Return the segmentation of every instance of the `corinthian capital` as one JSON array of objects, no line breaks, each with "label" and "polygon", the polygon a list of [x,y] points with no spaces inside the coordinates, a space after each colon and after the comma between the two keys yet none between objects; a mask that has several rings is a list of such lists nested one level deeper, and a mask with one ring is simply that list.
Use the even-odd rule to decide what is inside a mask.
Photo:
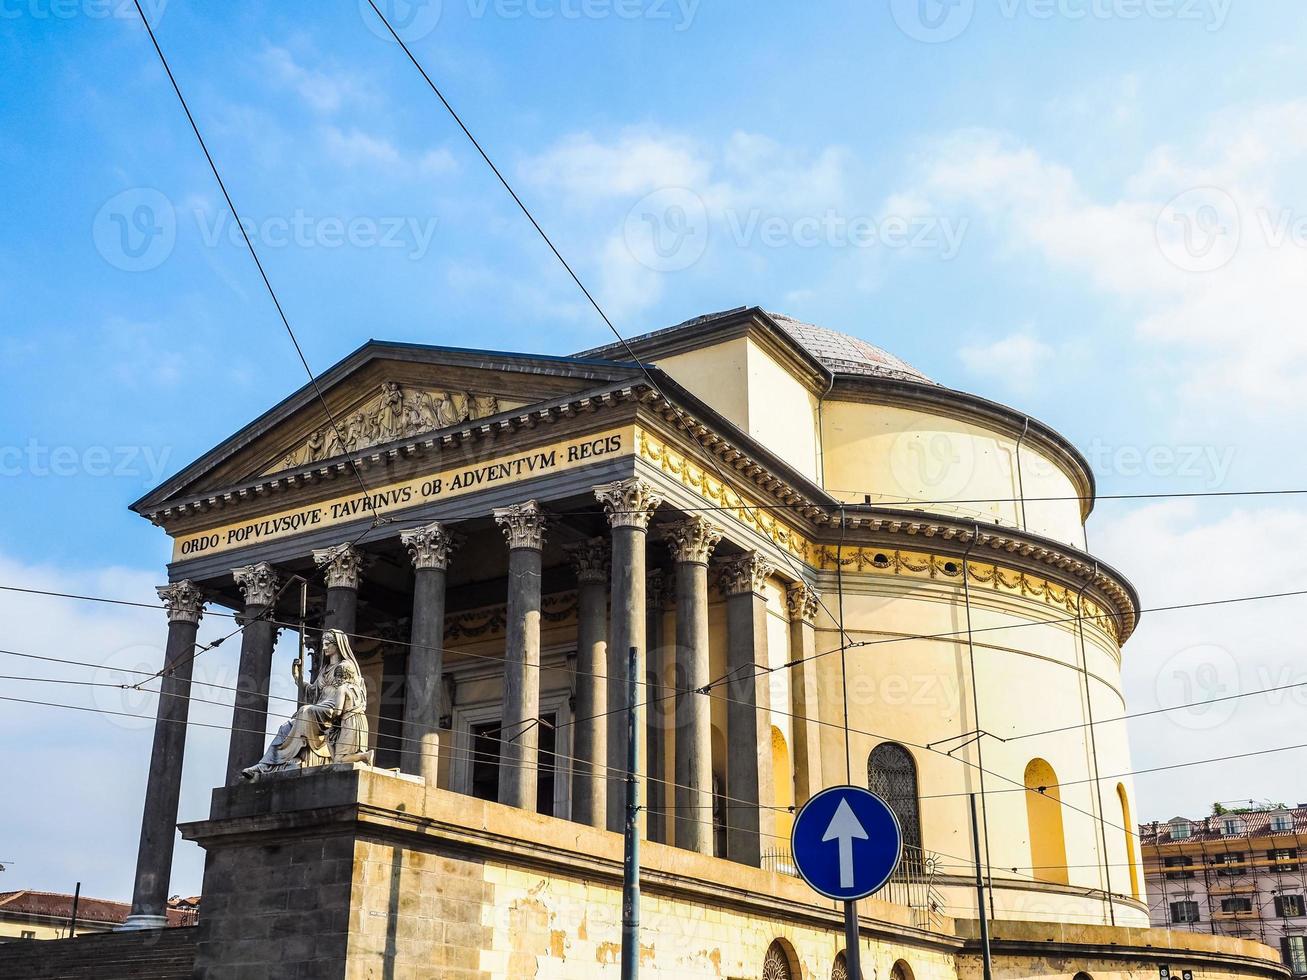
[{"label": "corinthian capital", "polygon": [[593,488],[596,498],[602,505],[612,528],[631,527],[647,531],[653,512],[662,502],[662,497],[656,493],[648,482],[638,477],[633,477]]},{"label": "corinthian capital", "polygon": [[156,589],[158,595],[165,607],[169,622],[179,622],[198,623],[201,619],[204,596],[191,580],[183,580]]},{"label": "corinthian capital", "polygon": [[492,512],[494,520],[503,530],[510,549],[525,548],[538,550],[542,548],[546,521],[540,504],[534,500],[529,500],[524,503],[496,509]]},{"label": "corinthian capital", "polygon": [[816,613],[820,603],[820,592],[803,582],[799,582],[786,589],[786,602],[790,617],[811,624],[815,621]]},{"label": "corinthian capital", "polygon": [[439,522],[434,522],[423,527],[401,532],[400,539],[409,554],[415,569],[446,569],[450,555],[457,549],[459,542],[455,535]]},{"label": "corinthian capital", "polygon": [[364,560],[363,553],[351,543],[347,542],[329,548],[313,550],[312,556],[316,565],[324,569],[328,588],[344,588],[357,589]]},{"label": "corinthian capital", "polygon": [[676,562],[707,564],[712,551],[722,538],[723,530],[704,517],[700,516],[685,521],[664,525],[661,529],[663,539],[668,545]]},{"label": "corinthian capital", "polygon": [[232,574],[244,597],[247,605],[269,606],[275,601],[279,581],[275,568],[266,561],[256,564],[234,568]]},{"label": "corinthian capital", "polygon": [[574,568],[579,583],[595,582],[605,583],[609,580],[610,568],[610,549],[607,541],[602,538],[593,538],[583,542],[568,545],[565,549]]},{"label": "corinthian capital", "polygon": [[766,580],[776,569],[773,565],[756,552],[750,552],[743,555],[722,560],[719,564],[719,586],[724,594],[728,596],[750,593],[762,594]]}]

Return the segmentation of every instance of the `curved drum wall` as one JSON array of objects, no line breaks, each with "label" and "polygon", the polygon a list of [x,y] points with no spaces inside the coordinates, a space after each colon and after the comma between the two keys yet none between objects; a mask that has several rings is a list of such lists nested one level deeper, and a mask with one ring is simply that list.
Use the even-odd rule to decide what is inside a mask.
[{"label": "curved drum wall", "polygon": [[[961,584],[909,578],[888,572],[844,574],[845,623],[852,640],[886,641],[848,651],[850,727],[865,733],[851,735],[852,782],[867,786],[869,753],[881,742],[895,741],[909,749],[917,766],[922,849],[938,856],[940,872],[965,879],[941,888],[951,915],[966,917],[974,907],[972,852],[967,794],[980,791],[983,762],[989,849],[998,917],[1093,923],[1147,925],[1136,846],[1128,850],[1119,783],[1133,810],[1133,784],[1125,774],[1131,767],[1124,723],[1096,725],[1092,741],[1087,723],[1122,715],[1119,649],[1113,636],[1086,622],[1083,639],[1065,607],[974,583],[970,588],[974,660],[967,641],[967,608]],[[823,720],[839,723],[843,715],[840,656],[821,657],[819,686]],[[839,728],[823,727],[822,763],[829,782],[842,780],[846,770],[844,738]],[[1033,760],[1044,760],[1060,784],[1037,796],[1024,788]],[[822,613],[817,650],[839,650],[837,625]],[[836,578],[827,572],[820,586],[829,595],[837,594]],[[1120,896],[1110,907],[1101,894],[1086,897],[1085,890],[1108,891]],[[979,727],[992,734],[977,745],[966,735]],[[1101,803],[1094,795],[1095,764],[1100,775]],[[1036,786],[1050,782],[1035,765]],[[1060,836],[1049,817],[1060,817]]]},{"label": "curved drum wall", "polygon": [[[1029,437],[1020,445],[1020,475],[1017,468],[1018,436],[933,411],[833,400],[822,403],[824,485],[835,497],[860,504],[869,493],[873,504],[906,500],[923,502],[925,511],[1009,527],[1018,527],[1082,549],[1085,543],[1079,488],[1071,476]],[[1017,500],[1023,495],[1027,498],[1024,508]]]}]

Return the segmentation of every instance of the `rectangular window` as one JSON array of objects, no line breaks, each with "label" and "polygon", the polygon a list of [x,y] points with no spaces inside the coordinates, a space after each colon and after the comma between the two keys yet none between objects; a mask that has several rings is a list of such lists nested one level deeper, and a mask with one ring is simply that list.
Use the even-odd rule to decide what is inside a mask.
[{"label": "rectangular window", "polygon": [[34,930],[22,930],[20,938],[26,940],[33,940],[36,938],[36,934]]},{"label": "rectangular window", "polygon": [[1285,964],[1296,976],[1307,974],[1307,937],[1301,936],[1286,936],[1281,939],[1282,956]]},{"label": "rectangular window", "polygon": [[1171,903],[1171,923],[1194,923],[1200,921],[1199,912],[1199,904],[1195,901],[1180,901]]},{"label": "rectangular window", "polygon": [[1245,870],[1244,865],[1246,855],[1242,852],[1232,852],[1214,855],[1213,862],[1218,868],[1217,875],[1229,876],[1243,874]]},{"label": "rectangular window", "polygon": [[1222,913],[1243,913],[1252,911],[1252,902],[1251,898],[1244,896],[1234,896],[1221,899],[1220,905]]},{"label": "rectangular window", "polygon": [[1170,824],[1170,835],[1173,840],[1188,839],[1191,835],[1191,825],[1186,822]]},{"label": "rectangular window", "polygon": [[1188,856],[1175,855],[1165,857],[1163,863],[1166,869],[1166,878],[1170,880],[1193,878],[1195,875],[1192,858]]},{"label": "rectangular window", "polygon": [[1298,855],[1297,848],[1278,848],[1268,850],[1267,857],[1272,863],[1274,871],[1289,872],[1296,872],[1299,866],[1297,861]]},{"label": "rectangular window", "polygon": [[1292,832],[1294,828],[1293,817],[1288,814],[1275,814],[1270,821],[1270,828],[1273,833],[1283,833]]},{"label": "rectangular window", "polygon": [[1275,915],[1282,918],[1291,917],[1300,917],[1307,913],[1304,904],[1304,897],[1300,894],[1291,894],[1287,895],[1277,895],[1274,900],[1275,906]]},{"label": "rectangular window", "polygon": [[[479,800],[498,801],[501,743],[499,722],[486,722],[472,725],[472,796]],[[553,816],[555,811],[556,747],[555,714],[543,715],[541,724],[537,727],[539,752],[537,775],[537,812]]]},{"label": "rectangular window", "polygon": [[1246,823],[1241,817],[1225,818],[1222,823],[1222,834],[1225,836],[1242,836],[1246,831]]}]

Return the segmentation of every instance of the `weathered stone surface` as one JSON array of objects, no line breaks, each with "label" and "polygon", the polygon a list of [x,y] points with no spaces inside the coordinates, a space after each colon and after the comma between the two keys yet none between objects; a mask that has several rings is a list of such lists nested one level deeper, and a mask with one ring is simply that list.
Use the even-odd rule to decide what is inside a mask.
[{"label": "weathered stone surface", "polygon": [[[215,791],[213,819],[182,827],[208,851],[195,977],[338,980],[402,978],[485,980],[612,977],[620,948],[621,837],[604,831],[432,788],[418,779],[355,765],[284,776]],[[650,842],[643,847],[642,977],[657,980],[759,976],[768,947],[781,939],[806,978],[827,978],[842,944],[840,908],[817,898],[800,880]],[[1043,923],[1002,923],[994,929],[998,980],[1062,980],[1081,970],[1127,980],[1152,980],[1160,963],[1193,962],[1204,980],[1280,980],[1286,976],[1274,952],[1255,943],[1188,934]],[[921,929],[910,909],[872,899],[861,903],[864,974],[886,978],[901,959],[914,980],[978,980],[974,923],[937,917],[930,929]]]}]

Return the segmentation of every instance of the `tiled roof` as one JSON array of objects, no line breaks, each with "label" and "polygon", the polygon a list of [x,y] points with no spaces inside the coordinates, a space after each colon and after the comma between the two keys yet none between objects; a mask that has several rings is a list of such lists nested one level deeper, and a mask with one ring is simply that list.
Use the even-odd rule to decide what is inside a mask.
[{"label": "tiled roof", "polygon": [[[1279,810],[1262,810],[1246,812],[1230,812],[1222,815],[1191,819],[1179,817],[1172,820],[1186,820],[1190,826],[1190,836],[1174,839],[1171,834],[1171,821],[1142,824],[1139,829],[1141,844],[1155,844],[1227,840],[1249,837],[1301,834],[1307,834],[1307,805]],[[1292,818],[1292,830],[1273,830],[1271,826],[1273,816],[1286,814]],[[1223,823],[1229,819],[1241,819],[1244,823],[1244,832],[1239,834],[1223,834]]]},{"label": "tiled roof", "polygon": [[932,384],[934,381],[898,357],[879,347],[854,336],[795,319],[784,314],[769,311],[769,316],[774,320],[802,346],[832,371],[837,373],[881,377]]},{"label": "tiled roof", "polygon": [[[15,914],[46,917],[65,920],[71,917],[73,898],[71,894],[45,892],[30,890],[0,892],[0,915]],[[131,906],[127,903],[81,896],[78,900],[78,919],[83,922],[116,924],[124,922],[130,913]],[[193,912],[171,908],[167,912],[170,926],[188,925],[193,923]]]}]

